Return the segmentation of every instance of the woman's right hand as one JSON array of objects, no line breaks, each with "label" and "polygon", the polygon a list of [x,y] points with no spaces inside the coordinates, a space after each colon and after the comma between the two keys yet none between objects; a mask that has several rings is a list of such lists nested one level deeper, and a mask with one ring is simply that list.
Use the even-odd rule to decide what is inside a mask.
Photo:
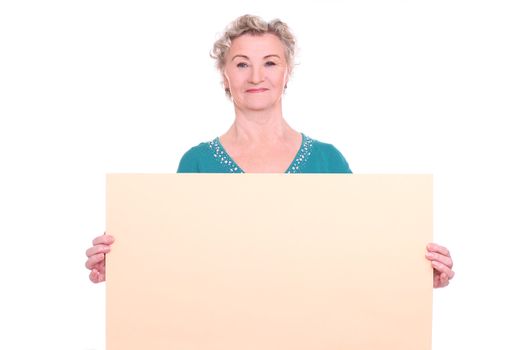
[{"label": "woman's right hand", "polygon": [[86,251],[86,255],[88,258],[85,265],[87,269],[91,270],[89,277],[93,283],[97,283],[105,281],[105,254],[110,252],[111,248],[111,245],[115,240],[113,236],[104,234],[95,238],[93,241],[93,246]]}]

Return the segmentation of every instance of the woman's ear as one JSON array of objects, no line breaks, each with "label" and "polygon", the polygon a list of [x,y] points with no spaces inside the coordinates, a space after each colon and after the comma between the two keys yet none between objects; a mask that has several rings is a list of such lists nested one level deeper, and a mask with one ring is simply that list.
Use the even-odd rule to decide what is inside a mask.
[{"label": "woman's ear", "polygon": [[289,65],[287,65],[285,81],[285,88],[286,88],[289,81],[290,77],[292,73],[292,71]]},{"label": "woman's ear", "polygon": [[229,90],[229,83],[225,75],[224,74],[222,75],[223,79],[223,85],[225,90]]},{"label": "woman's ear", "polygon": [[225,75],[223,73],[222,77],[223,75],[223,84],[224,90],[227,95],[231,97],[230,89],[228,80],[227,79]]}]

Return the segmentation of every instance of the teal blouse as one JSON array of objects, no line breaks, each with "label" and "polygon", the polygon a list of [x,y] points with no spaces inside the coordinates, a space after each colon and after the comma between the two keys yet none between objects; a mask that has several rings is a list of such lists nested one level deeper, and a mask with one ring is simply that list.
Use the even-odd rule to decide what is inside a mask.
[{"label": "teal blouse", "polygon": [[[287,169],[285,173],[351,173],[348,163],[341,153],[332,145],[315,140],[302,134],[302,141],[301,146],[294,159]],[[245,173],[227,153],[220,142],[218,136],[210,142],[203,142],[187,151],[180,161],[177,173]]]}]

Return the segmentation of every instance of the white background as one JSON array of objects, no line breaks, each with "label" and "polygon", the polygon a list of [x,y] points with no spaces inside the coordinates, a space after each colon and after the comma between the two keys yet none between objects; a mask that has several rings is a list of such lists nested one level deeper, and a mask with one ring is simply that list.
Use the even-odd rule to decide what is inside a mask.
[{"label": "white background", "polygon": [[524,246],[525,210],[524,162],[525,72],[525,12],[520,1],[301,1],[192,1],[16,1],[0,2],[0,232],[1,238],[0,349],[104,349],[105,315],[104,284],[93,285],[84,266],[86,249],[105,226],[105,174],[109,172],[175,172],[181,155],[190,147],[224,133],[234,119],[231,104],[224,96],[219,77],[208,54],[215,39],[228,22],[245,13],[257,14],[268,20],[278,17],[289,24],[297,36],[299,48],[296,68],[284,100],[286,118],[293,127],[318,140],[333,143],[345,155],[354,173],[433,173],[435,184],[435,241],[451,248],[457,275],[448,288],[434,291],[433,350],[468,349],[525,349],[525,341],[519,333],[525,328]]}]

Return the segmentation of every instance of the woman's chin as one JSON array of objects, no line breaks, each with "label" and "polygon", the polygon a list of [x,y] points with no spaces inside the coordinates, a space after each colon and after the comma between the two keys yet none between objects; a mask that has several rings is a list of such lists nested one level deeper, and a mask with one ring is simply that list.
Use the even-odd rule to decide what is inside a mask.
[{"label": "woman's chin", "polygon": [[238,106],[243,110],[250,111],[258,111],[258,112],[266,110],[270,110],[274,109],[278,105],[280,101],[276,101],[264,100],[260,99],[262,100],[243,101],[246,102]]}]

